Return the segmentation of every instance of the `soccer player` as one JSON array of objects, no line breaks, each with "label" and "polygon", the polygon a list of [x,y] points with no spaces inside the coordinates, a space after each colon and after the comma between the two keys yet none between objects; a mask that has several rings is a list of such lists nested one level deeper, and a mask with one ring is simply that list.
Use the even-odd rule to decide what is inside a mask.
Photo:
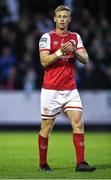
[{"label": "soccer player", "polygon": [[73,143],[75,147],[77,161],[75,171],[86,171],[90,172],[95,170],[95,167],[90,165],[85,161],[84,154],[84,125],[82,116],[83,110],[82,104],[76,84],[75,80],[74,67],[74,63],[77,58],[81,63],[86,64],[88,63],[88,55],[83,45],[80,35],[77,33],[68,31],[68,26],[71,21],[71,13],[69,7],[62,5],[56,8],[55,11],[54,21],[56,25],[55,30],[46,33],[41,36],[39,43],[40,55],[40,59],[41,63],[45,70],[43,84],[41,92],[41,119],[42,117],[41,127],[38,138],[39,154],[39,166],[40,170],[45,171],[52,171],[47,161],[47,157],[48,143],[49,135],[53,129],[54,123],[56,116],[60,113],[62,108],[63,108],[71,123],[73,131]]}]

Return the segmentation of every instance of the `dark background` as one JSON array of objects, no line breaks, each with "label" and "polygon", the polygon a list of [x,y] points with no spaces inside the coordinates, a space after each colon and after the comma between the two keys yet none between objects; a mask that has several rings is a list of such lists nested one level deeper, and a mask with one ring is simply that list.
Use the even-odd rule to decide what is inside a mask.
[{"label": "dark background", "polygon": [[[55,25],[53,21],[54,9],[59,5],[67,3],[67,1],[63,1],[55,0],[56,1],[48,0],[1,0],[0,3],[0,90],[7,90],[40,89],[42,84],[43,76],[43,69],[40,63],[38,48],[38,43],[40,38],[42,34],[55,28]],[[76,32],[80,34],[83,40],[84,45],[88,52],[90,59],[89,64],[85,67],[77,62],[75,66],[77,84],[79,89],[111,89],[111,17],[110,13],[111,7],[111,0],[71,0],[73,1],[68,0],[68,4],[71,8],[72,12],[72,21],[70,24],[70,30]]]}]

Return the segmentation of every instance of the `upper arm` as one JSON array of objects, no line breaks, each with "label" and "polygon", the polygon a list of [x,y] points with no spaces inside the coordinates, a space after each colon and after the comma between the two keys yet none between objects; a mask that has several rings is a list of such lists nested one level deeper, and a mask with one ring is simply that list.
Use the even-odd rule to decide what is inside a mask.
[{"label": "upper arm", "polygon": [[50,54],[50,51],[46,50],[44,51],[40,51],[40,60],[42,65],[44,62],[44,58],[46,58],[46,56]]},{"label": "upper arm", "polygon": [[83,44],[83,42],[80,35],[77,33],[77,50],[80,55],[84,55],[88,56],[88,54]]},{"label": "upper arm", "polygon": [[39,41],[39,49],[40,53],[42,51],[50,51],[51,46],[50,43],[50,35],[48,33],[44,33],[46,34],[43,34]]},{"label": "upper arm", "polygon": [[85,48],[81,48],[77,50],[80,55],[83,56],[87,56],[88,59],[88,54]]},{"label": "upper arm", "polygon": [[45,61],[46,56],[50,54],[50,35],[47,33],[45,33],[45,35],[44,33],[40,39],[39,44],[40,59],[42,66],[44,63],[44,59]]},{"label": "upper arm", "polygon": [[77,33],[76,32],[77,38],[77,50],[84,48],[83,42],[80,35]]}]

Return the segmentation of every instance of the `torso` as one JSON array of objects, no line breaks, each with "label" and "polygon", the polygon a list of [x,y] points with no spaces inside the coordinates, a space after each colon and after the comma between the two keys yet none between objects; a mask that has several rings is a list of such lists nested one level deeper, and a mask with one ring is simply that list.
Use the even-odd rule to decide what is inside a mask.
[{"label": "torso", "polygon": [[[69,51],[59,59],[51,65],[46,68],[45,68],[43,84],[43,88],[47,89],[64,90],[69,90],[76,89],[76,85],[74,67],[74,63],[76,59],[74,54],[73,51]],[[60,48],[62,43],[65,43],[69,41],[70,40],[75,40],[78,49],[79,48],[83,48],[83,45],[79,35],[76,33],[68,32],[67,34],[63,35],[58,35],[55,30],[51,32],[47,33],[40,39],[45,38],[44,41],[47,40],[46,46],[44,43],[44,46],[40,46],[40,51],[45,50],[49,50],[51,54],[55,52]],[[40,42],[41,44],[41,39]]]}]

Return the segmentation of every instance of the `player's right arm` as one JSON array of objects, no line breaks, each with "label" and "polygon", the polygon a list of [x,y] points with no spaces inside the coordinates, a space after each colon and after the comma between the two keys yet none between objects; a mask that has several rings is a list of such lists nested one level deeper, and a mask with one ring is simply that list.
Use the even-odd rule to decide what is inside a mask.
[{"label": "player's right arm", "polygon": [[43,67],[46,67],[50,65],[55,62],[58,58],[56,54],[55,53],[51,54],[50,53],[49,51],[41,51],[40,54],[40,60]]},{"label": "player's right arm", "polygon": [[43,67],[47,67],[52,64],[57,60],[66,52],[72,47],[69,46],[71,46],[69,42],[66,43],[62,45],[60,49],[58,49],[55,53],[51,54],[50,55],[51,44],[50,35],[47,33],[45,33],[41,38],[39,42],[40,58],[41,63]]}]

